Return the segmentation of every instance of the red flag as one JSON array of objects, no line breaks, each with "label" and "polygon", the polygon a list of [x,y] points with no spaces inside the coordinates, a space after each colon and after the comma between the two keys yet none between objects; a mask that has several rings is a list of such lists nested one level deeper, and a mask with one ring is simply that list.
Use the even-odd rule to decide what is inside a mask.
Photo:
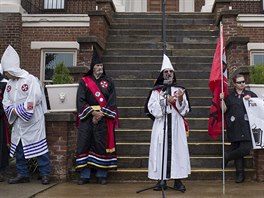
[{"label": "red flag", "polygon": [[[211,70],[209,82],[209,87],[213,95],[212,102],[210,109],[210,114],[208,124],[208,132],[209,136],[213,139],[217,139],[222,132],[222,112],[220,107],[221,103],[220,98],[219,96],[222,91],[223,90],[225,97],[228,95],[228,86],[227,73],[226,66],[227,68],[226,61],[225,50],[221,45],[223,38],[220,37],[218,40],[216,49]],[[221,53],[221,48],[222,50],[222,56]]]}]

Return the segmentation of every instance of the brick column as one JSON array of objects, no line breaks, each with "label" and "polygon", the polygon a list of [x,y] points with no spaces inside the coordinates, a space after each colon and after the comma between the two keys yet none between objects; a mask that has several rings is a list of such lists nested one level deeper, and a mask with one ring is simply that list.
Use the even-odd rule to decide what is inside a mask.
[{"label": "brick column", "polygon": [[255,173],[255,177],[258,182],[263,182],[264,180],[264,149],[258,149],[254,150],[253,158],[254,160]]},{"label": "brick column", "polygon": [[219,16],[221,14],[219,13],[225,10],[229,10],[229,8],[231,0],[215,0],[212,10],[213,14],[214,13],[216,21]]},{"label": "brick column", "polygon": [[226,46],[227,62],[229,73],[230,73],[240,67],[249,65],[249,60],[247,46],[248,41],[249,43],[249,38],[247,37],[229,37],[229,38],[226,43],[225,48]]},{"label": "brick column", "polygon": [[54,179],[59,180],[69,180],[69,174],[73,169],[73,161],[76,149],[77,142],[76,137],[77,139],[77,129],[75,125],[76,119],[76,113],[67,113],[50,113],[46,114],[46,128],[48,145],[51,164],[52,171],[50,176]]},{"label": "brick column", "polygon": [[21,44],[22,24],[22,18],[21,14],[22,10],[20,3],[20,0],[0,0],[0,52],[0,58],[7,46],[10,44],[15,48],[18,53],[19,55],[21,51]]}]

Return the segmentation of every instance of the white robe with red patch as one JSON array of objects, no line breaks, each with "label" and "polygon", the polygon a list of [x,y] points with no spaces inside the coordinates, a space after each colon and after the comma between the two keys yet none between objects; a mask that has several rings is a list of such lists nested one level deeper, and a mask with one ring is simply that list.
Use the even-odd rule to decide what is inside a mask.
[{"label": "white robe with red patch", "polygon": [[[27,159],[38,156],[42,155],[48,152],[48,148],[46,138],[45,124],[45,120],[44,113],[46,113],[46,102],[43,90],[39,80],[31,74],[26,73],[17,80],[9,80],[6,86],[4,94],[3,105],[9,124],[13,124],[12,132],[11,137],[11,141],[10,156],[13,157],[17,146],[21,140],[25,157]],[[15,109],[17,115],[11,112]]]}]

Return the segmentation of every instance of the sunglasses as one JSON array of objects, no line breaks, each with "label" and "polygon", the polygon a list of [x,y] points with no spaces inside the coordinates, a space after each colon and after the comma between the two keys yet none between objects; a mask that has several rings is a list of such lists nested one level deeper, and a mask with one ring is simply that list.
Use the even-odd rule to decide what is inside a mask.
[{"label": "sunglasses", "polygon": [[237,84],[245,84],[245,81],[239,81],[237,82],[235,83]]}]

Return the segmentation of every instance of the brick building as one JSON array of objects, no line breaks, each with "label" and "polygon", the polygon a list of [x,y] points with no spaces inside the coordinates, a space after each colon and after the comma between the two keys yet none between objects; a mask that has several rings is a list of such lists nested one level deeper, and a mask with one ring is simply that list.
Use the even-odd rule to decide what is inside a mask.
[{"label": "brick building", "polygon": [[[162,0],[143,0],[139,2],[132,0],[34,0],[0,0],[0,58],[8,44],[11,44],[18,52],[21,58],[21,63],[22,67],[41,79],[42,83],[51,83],[52,72],[56,63],[62,61],[76,73],[75,79],[76,83],[84,70],[78,70],[78,68],[89,67],[93,47],[96,47],[102,55],[106,47],[106,41],[113,19],[114,14],[118,12],[135,12],[135,15],[140,12],[151,13],[160,13],[162,9]],[[221,20],[224,27],[225,43],[227,53],[227,58],[228,68],[234,69],[238,67],[264,63],[264,0],[166,0],[166,13],[212,13],[214,17],[214,24],[210,24],[217,29]],[[76,137],[75,120],[75,116],[73,112],[66,114],[51,114],[47,115],[47,131],[51,157],[53,168],[53,176],[58,179],[66,179],[70,177],[68,173],[72,167],[72,159],[74,154]],[[264,175],[263,172],[257,176],[258,180],[264,181]],[[257,157],[264,160],[264,155],[259,152]]]}]

